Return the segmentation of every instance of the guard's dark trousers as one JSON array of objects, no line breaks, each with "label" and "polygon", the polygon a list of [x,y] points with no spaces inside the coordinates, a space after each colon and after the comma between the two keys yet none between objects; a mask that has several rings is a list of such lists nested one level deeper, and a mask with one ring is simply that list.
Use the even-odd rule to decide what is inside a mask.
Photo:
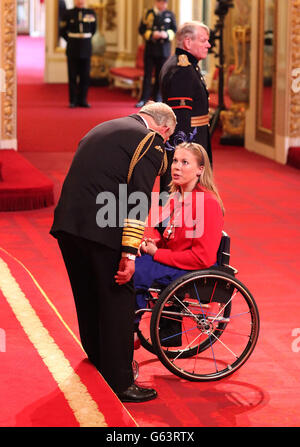
[{"label": "guard's dark trousers", "polygon": [[80,58],[68,57],[68,68],[69,90],[69,102],[76,105],[83,105],[87,103],[87,97],[90,80],[90,58]]}]

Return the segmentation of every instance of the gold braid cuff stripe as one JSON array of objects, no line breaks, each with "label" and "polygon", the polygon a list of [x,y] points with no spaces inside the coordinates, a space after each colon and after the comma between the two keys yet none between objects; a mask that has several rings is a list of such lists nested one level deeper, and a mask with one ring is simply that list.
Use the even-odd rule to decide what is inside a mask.
[{"label": "gold braid cuff stripe", "polygon": [[191,120],[191,127],[195,127],[208,125],[209,123],[209,115],[202,115],[204,116],[200,116],[192,117]]},{"label": "gold braid cuff stripe", "polygon": [[122,239],[122,246],[130,247],[138,249],[141,241],[144,235],[145,223],[141,221],[132,219],[125,219],[124,222],[124,227]]}]

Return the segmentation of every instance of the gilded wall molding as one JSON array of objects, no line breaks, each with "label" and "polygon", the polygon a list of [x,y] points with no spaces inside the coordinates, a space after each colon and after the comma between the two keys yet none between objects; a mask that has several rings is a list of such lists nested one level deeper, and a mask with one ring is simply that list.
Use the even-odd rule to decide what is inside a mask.
[{"label": "gilded wall molding", "polygon": [[15,0],[2,0],[0,9],[1,31],[0,39],[1,51],[1,67],[5,73],[5,91],[1,94],[2,98],[1,105],[1,131],[0,140],[5,140],[7,141],[16,139],[16,4]]},{"label": "gilded wall molding", "polygon": [[[292,0],[291,11],[290,34],[291,61],[290,64],[292,72],[295,70],[300,70],[300,54],[299,50],[300,40],[300,0]],[[290,137],[294,138],[296,137],[300,137],[300,93],[299,88],[291,88],[290,115],[289,120],[290,126],[289,124]],[[299,79],[299,73],[298,76]]]},{"label": "gilded wall molding", "polygon": [[117,5],[116,4],[116,0],[107,0],[106,6],[105,9],[105,15],[106,21],[105,30],[108,31],[113,31],[116,29],[117,25],[116,21],[117,13],[116,9]]}]

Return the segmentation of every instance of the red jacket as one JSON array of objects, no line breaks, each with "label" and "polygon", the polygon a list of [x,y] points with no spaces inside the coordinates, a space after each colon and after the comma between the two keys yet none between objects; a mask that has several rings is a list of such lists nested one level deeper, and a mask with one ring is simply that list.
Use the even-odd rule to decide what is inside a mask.
[{"label": "red jacket", "polygon": [[221,207],[217,199],[213,193],[206,191],[198,186],[183,202],[179,202],[178,196],[164,207],[163,214],[166,208],[171,216],[167,227],[161,236],[158,231],[159,240],[157,243],[158,249],[153,258],[157,262],[171,266],[187,270],[195,270],[207,268],[215,264],[217,253],[221,239],[224,220]]}]

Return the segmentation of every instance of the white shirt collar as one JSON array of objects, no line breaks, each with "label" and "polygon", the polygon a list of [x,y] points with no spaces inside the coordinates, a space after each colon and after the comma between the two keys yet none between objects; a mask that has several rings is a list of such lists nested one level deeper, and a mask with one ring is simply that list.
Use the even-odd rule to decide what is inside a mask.
[{"label": "white shirt collar", "polygon": [[140,119],[141,117],[144,122],[147,128],[149,129],[149,126],[145,118],[141,115],[139,115],[140,117]]}]

